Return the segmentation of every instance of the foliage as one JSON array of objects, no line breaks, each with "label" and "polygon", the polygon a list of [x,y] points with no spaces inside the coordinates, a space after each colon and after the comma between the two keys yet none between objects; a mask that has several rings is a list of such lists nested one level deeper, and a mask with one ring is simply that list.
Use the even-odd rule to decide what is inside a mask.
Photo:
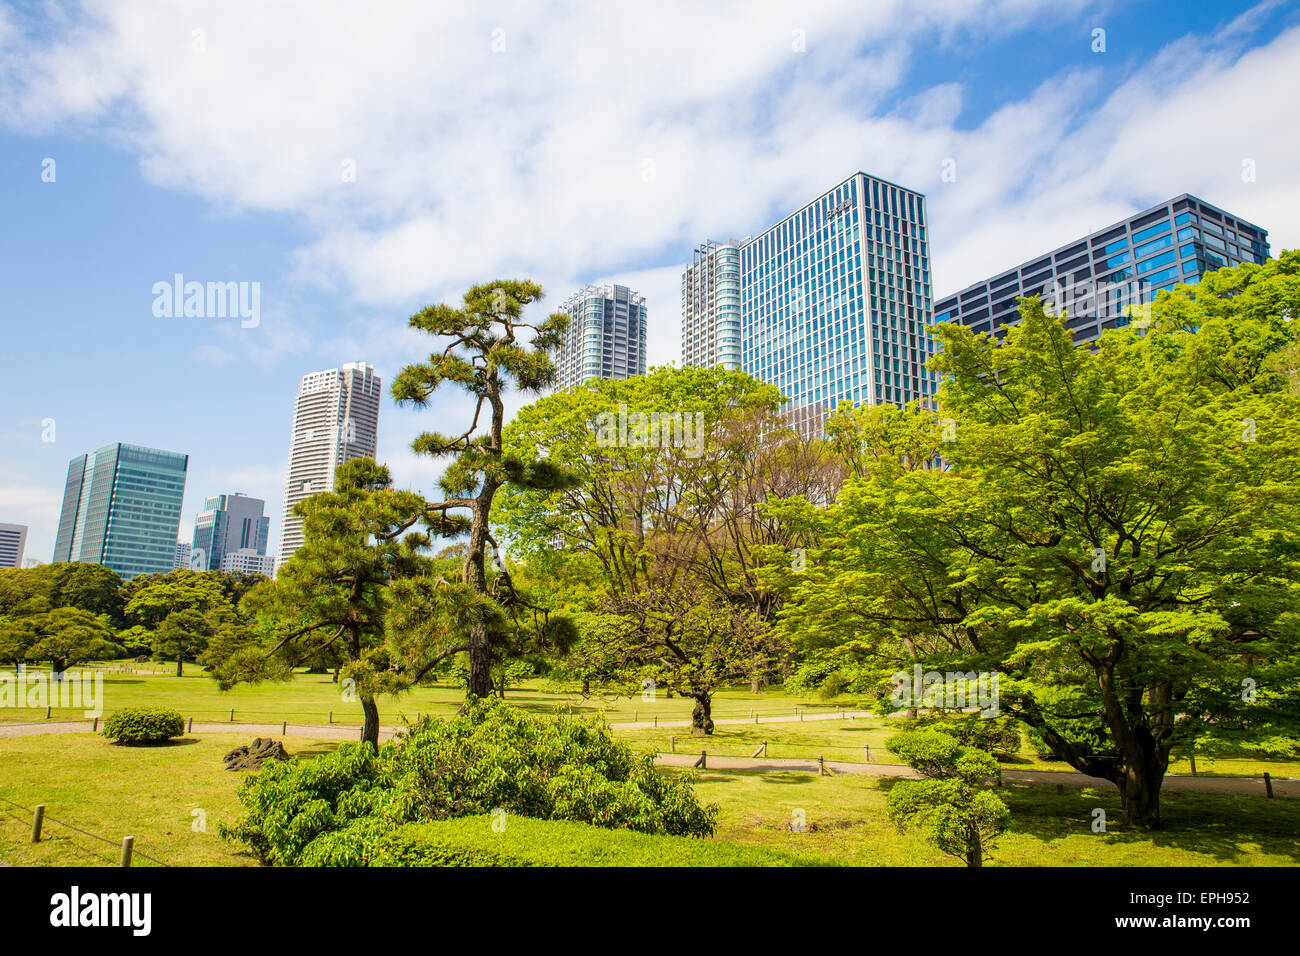
[{"label": "foliage", "polygon": [[894,451],[872,457],[829,509],[794,501],[779,507],[812,529],[806,574],[774,566],[771,577],[788,596],[782,630],[804,650],[848,645],[879,678],[920,663],[930,670],[1000,674],[1000,710],[1035,729],[1057,756],[1082,772],[1110,781],[1121,791],[1127,823],[1159,826],[1159,792],[1172,749],[1215,742],[1276,752],[1292,745],[1300,725],[1300,614],[1300,396],[1289,388],[1284,353],[1300,336],[1300,253],[1284,252],[1277,261],[1207,274],[1198,285],[1160,294],[1149,324],[1107,330],[1094,349],[1075,347],[1064,322],[1033,299],[1021,300],[1021,322],[999,339],[962,327],[940,325],[938,444],[944,468],[917,466],[913,428],[863,439]]},{"label": "foliage", "polygon": [[106,718],[102,732],[105,737],[119,743],[131,745],[161,743],[184,734],[184,719],[178,711],[160,707],[131,707],[114,712]]},{"label": "foliage", "polygon": [[982,786],[1000,779],[998,765],[992,755],[978,748],[962,744],[955,736],[935,730],[918,730],[895,735],[886,742],[887,748],[928,779],[918,781],[900,781],[891,787],[887,799],[887,812],[891,821],[902,831],[917,829],[932,843],[944,852],[957,857],[972,867],[982,866],[985,852],[1005,830],[1010,812],[1000,798]]},{"label": "foliage", "polygon": [[424,717],[376,754],[368,745],[345,745],[335,754],[268,765],[238,791],[247,816],[225,833],[250,848],[265,862],[280,865],[361,862],[372,849],[378,836],[398,823],[487,813],[499,808],[513,815],[581,821],[608,828],[694,836],[712,835],[718,808],[700,804],[687,780],[656,774],[651,755],[638,755],[613,738],[606,724],[563,714],[553,718],[532,715],[497,700],[469,699],[463,713],[449,719]]}]

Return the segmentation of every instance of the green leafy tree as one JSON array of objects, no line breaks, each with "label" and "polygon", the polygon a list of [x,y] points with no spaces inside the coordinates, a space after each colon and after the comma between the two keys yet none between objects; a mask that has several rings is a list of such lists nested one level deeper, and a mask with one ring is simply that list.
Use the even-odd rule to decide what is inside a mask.
[{"label": "green leafy tree", "polygon": [[26,658],[33,661],[48,661],[56,675],[66,671],[71,665],[93,660],[111,659],[120,655],[121,647],[112,641],[114,634],[108,614],[96,615],[78,608],[60,607],[45,613],[25,619],[24,624],[29,627],[32,640],[26,651]]},{"label": "green leafy tree", "polygon": [[334,491],[316,494],[295,506],[295,513],[303,517],[304,543],[280,569],[276,578],[258,585],[244,598],[243,606],[260,620],[265,640],[250,644],[224,638],[220,657],[213,655],[214,673],[222,686],[290,676],[292,666],[305,655],[338,645],[346,655],[345,675],[353,684],[364,714],[362,738],[377,748],[379,731],[378,694],[402,691],[422,678],[443,654],[422,660],[426,647],[413,635],[398,634],[388,627],[387,618],[393,606],[393,583],[420,573],[426,560],[420,554],[429,542],[427,535],[411,528],[424,516],[424,500],[416,493],[393,489],[390,471],[367,457],[345,463],[336,470]]},{"label": "green leafy tree", "polygon": [[886,741],[886,748],[928,779],[917,781],[899,781],[890,788],[886,802],[888,818],[902,831],[916,829],[943,852],[961,859],[968,867],[982,867],[986,852],[1006,829],[1011,812],[987,786],[1000,780],[1000,771],[994,756],[976,747],[964,745],[955,736],[936,730],[919,730],[893,736]]},{"label": "green leafy tree", "polygon": [[[411,445],[416,453],[451,460],[440,479],[443,500],[426,502],[429,530],[440,536],[467,536],[460,583],[406,584],[401,603],[405,608],[429,608],[443,619],[430,629],[450,647],[463,648],[469,659],[468,697],[486,697],[492,692],[492,667],[500,660],[514,631],[511,625],[523,611],[540,613],[538,643],[563,644],[572,641],[572,624],[529,605],[526,597],[513,587],[489,524],[494,500],[502,487],[559,488],[572,481],[564,467],[542,457],[505,453],[502,440],[507,389],[536,393],[552,384],[556,373],[549,354],[558,347],[570,317],[559,312],[536,324],[522,320],[524,308],[542,298],[542,287],[530,281],[503,280],[473,287],[465,293],[461,307],[444,304],[427,307],[410,318],[410,326],[438,338],[438,346],[425,362],[406,366],[395,380],[392,391],[397,402],[425,409],[444,383],[460,389],[472,398],[475,410],[466,430],[460,434],[422,433]],[[489,553],[495,558],[496,575],[489,575]]]},{"label": "green leafy tree", "polygon": [[1217,272],[1159,297],[1149,322],[1107,331],[1094,349],[1075,347],[1061,318],[1046,314],[1036,299],[1021,300],[1021,321],[1000,340],[962,327],[940,326],[935,367],[946,376],[937,398],[952,433],[940,448],[947,468],[906,468],[901,447],[846,484],[836,505],[823,511],[792,504],[813,529],[806,573],[791,577],[783,626],[795,640],[825,646],[850,642],[881,680],[918,662],[937,671],[999,673],[1001,711],[1027,724],[1057,758],[1120,789],[1126,823],[1159,826],[1161,785],[1174,747],[1221,745],[1290,753],[1299,728],[1300,630],[1296,612],[1300,575],[1300,402],[1276,356],[1295,345],[1300,307],[1300,254],[1285,251],[1276,262]]}]

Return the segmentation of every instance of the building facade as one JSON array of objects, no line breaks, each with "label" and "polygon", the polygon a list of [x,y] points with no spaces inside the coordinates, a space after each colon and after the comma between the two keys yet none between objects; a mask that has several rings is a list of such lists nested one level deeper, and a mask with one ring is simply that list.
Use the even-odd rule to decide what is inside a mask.
[{"label": "building facade", "polygon": [[1105,329],[1126,325],[1132,320],[1132,308],[1150,304],[1159,292],[1181,283],[1196,284],[1203,273],[1248,262],[1262,264],[1269,256],[1267,231],[1197,197],[1183,194],[942,299],[935,304],[935,320],[956,322],[990,334],[1003,335],[1006,327],[1020,321],[1016,297],[1039,295],[1051,311],[1063,312],[1076,344],[1095,341]]},{"label": "building facade", "polygon": [[188,455],[118,443],[70,461],[54,553],[55,562],[74,561],[102,564],[127,579],[143,573],[164,573],[175,568],[177,538],[188,462]]},{"label": "building facade", "polygon": [[622,285],[606,283],[587,287],[572,295],[560,308],[572,317],[561,346],[554,358],[557,369],[556,389],[562,390],[594,378],[624,378],[646,374],[647,313],[644,297]]},{"label": "building facade", "polygon": [[0,568],[18,568],[22,566],[28,529],[26,525],[7,523],[0,523]]},{"label": "building facade", "polygon": [[281,566],[303,542],[302,519],[293,514],[293,507],[313,494],[333,489],[335,469],[347,461],[376,455],[378,413],[380,404],[381,382],[372,365],[358,362],[345,364],[339,368],[310,373],[303,377],[295,405],[287,474],[279,559]]},{"label": "building facade", "polygon": [[904,404],[915,399],[928,401],[936,388],[936,375],[924,366],[933,353],[930,267],[925,200],[923,194],[859,172],[741,246],[742,368],[757,378],[780,387],[792,422],[806,432],[819,432],[827,415],[841,404]]},{"label": "building facade", "polygon": [[204,509],[196,516],[191,551],[191,567],[200,570],[221,570],[224,555],[242,549],[251,550],[260,555],[267,554],[269,518],[264,515],[265,501],[238,493],[213,496],[206,499]]},{"label": "building facade", "polygon": [[275,561],[273,556],[267,555],[250,548],[243,548],[223,554],[219,570],[232,573],[261,574],[270,577],[274,577]]},{"label": "building facade", "polygon": [[175,569],[191,569],[191,561],[192,547],[190,542],[179,541],[176,543],[175,564]]},{"label": "building facade", "polygon": [[742,368],[741,337],[741,242],[732,239],[721,243],[709,240],[694,249],[692,266],[683,273],[681,293],[682,339],[682,367],[719,367],[734,370]]}]

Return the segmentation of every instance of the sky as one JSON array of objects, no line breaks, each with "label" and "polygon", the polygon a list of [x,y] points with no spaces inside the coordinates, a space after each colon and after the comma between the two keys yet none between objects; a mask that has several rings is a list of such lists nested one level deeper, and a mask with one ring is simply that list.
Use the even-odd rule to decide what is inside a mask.
[{"label": "sky", "polygon": [[[756,234],[860,169],[927,194],[935,299],[1187,191],[1269,230],[1272,252],[1300,246],[1300,1],[1258,3],[1049,0],[904,0],[618,4],[357,2],[204,2],[0,3],[0,414],[0,521],[30,525],[27,558],[51,559],[68,460],[118,440],[190,455],[180,538],[187,540],[206,496],[237,491],[266,499],[277,546],[294,397],[303,374],[357,360],[374,364],[386,387],[403,365],[426,358],[433,341],[406,328],[409,315],[495,277],[537,279],[552,309],[585,283],[615,279],[647,296],[650,365],[680,360],[680,275],[699,241]],[[434,493],[441,464],[409,451],[414,436],[465,418],[469,404],[448,392],[423,411],[382,404],[378,452],[399,485]],[[155,284],[187,281],[257,283],[258,320],[157,315]]]}]

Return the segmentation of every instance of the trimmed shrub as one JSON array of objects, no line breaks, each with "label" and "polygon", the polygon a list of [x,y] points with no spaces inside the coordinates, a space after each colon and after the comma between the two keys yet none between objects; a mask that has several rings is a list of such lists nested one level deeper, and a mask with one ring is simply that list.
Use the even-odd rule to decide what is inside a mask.
[{"label": "trimmed shrub", "polygon": [[491,814],[441,821],[406,824],[379,838],[368,863],[372,866],[518,867],[522,866],[703,867],[828,865],[821,861],[775,851],[725,842],[606,829],[576,822],[507,816],[494,830],[495,817]]},{"label": "trimmed shrub", "polygon": [[909,722],[908,728],[918,730],[934,730],[955,736],[961,744],[975,747],[996,756],[1011,756],[1019,752],[1022,746],[1020,725],[1015,720],[1005,717],[985,718],[976,713],[955,715],[933,715],[923,716]]},{"label": "trimmed shrub", "polygon": [[563,714],[551,718],[536,716],[499,701],[474,701],[453,718],[424,717],[376,753],[366,744],[343,745],[333,754],[266,764],[258,776],[247,778],[236,793],[247,814],[233,826],[221,826],[222,836],[248,846],[263,862],[275,865],[360,865],[368,860],[385,834],[403,823],[478,815],[502,809],[514,817],[575,820],[605,828],[690,836],[711,836],[715,826],[717,806],[701,804],[687,778],[657,773],[650,755],[636,755],[626,743],[615,740],[605,723]]},{"label": "trimmed shrub", "polygon": [[158,707],[132,707],[113,713],[105,721],[102,733],[106,737],[119,743],[134,745],[161,743],[184,734],[184,721],[182,715],[174,710]]}]

